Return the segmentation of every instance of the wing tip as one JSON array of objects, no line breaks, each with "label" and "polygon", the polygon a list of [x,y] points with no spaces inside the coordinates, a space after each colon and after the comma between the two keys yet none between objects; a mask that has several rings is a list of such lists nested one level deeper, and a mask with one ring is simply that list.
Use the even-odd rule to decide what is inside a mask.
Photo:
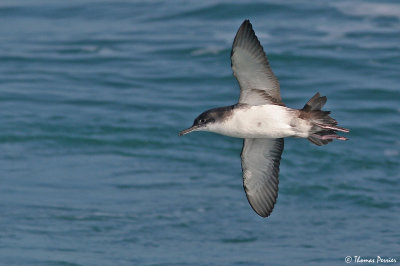
[{"label": "wing tip", "polygon": [[242,27],[244,25],[249,25],[247,24],[251,25],[251,23],[249,19],[245,19],[242,23]]},{"label": "wing tip", "polygon": [[[249,37],[256,38],[258,42],[258,40],[254,31],[251,23],[249,19],[245,19],[242,23],[237,32],[234,40],[232,48],[239,42],[239,39],[244,38],[251,38]],[[245,36],[241,37],[239,36],[243,35]],[[261,45],[259,42],[258,43]]]},{"label": "wing tip", "polygon": [[263,218],[267,218],[272,214],[274,207],[273,205],[272,209],[268,210],[256,210],[252,205],[253,210],[261,217]]},{"label": "wing tip", "polygon": [[277,202],[279,189],[278,185],[277,183],[275,194],[271,197],[263,198],[259,198],[257,199],[253,197],[250,196],[247,191],[246,187],[244,187],[245,193],[246,191],[246,196],[249,203],[249,204],[255,213],[257,213],[260,217],[265,218],[269,217],[272,213]]},{"label": "wing tip", "polygon": [[271,215],[273,211],[277,201],[277,196],[273,202],[272,206],[269,208],[257,209],[250,204],[252,208],[259,216],[263,218],[267,218]]},{"label": "wing tip", "polygon": [[[232,57],[234,51],[233,51],[235,46],[236,46],[239,41],[239,39],[242,37],[238,37],[243,33],[241,32],[247,32],[249,31],[254,33],[255,36],[255,34],[249,19],[245,19],[240,26],[236,34],[232,45],[231,54],[230,56]],[[231,61],[231,65],[232,67],[232,63]]]}]

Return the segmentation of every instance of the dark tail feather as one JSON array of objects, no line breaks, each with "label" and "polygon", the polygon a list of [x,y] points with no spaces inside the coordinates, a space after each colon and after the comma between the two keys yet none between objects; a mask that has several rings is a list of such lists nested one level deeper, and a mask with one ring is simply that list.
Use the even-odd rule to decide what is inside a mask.
[{"label": "dark tail feather", "polygon": [[308,112],[316,110],[321,110],[327,101],[327,97],[326,96],[320,97],[319,91],[306,103],[302,110],[306,112]]},{"label": "dark tail feather", "polygon": [[334,139],[343,140],[347,140],[347,138],[337,135],[335,131],[339,131],[348,133],[350,131],[348,129],[337,126],[337,121],[329,116],[330,112],[321,110],[325,104],[327,100],[326,96],[320,97],[320,93],[316,93],[305,105],[301,111],[301,116],[311,122],[312,126],[308,140],[313,143],[319,146],[326,145]]}]

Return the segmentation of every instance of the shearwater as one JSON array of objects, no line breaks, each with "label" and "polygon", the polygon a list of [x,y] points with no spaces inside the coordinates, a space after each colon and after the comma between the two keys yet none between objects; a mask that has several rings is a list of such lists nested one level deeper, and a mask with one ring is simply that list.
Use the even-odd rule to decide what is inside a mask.
[{"label": "shearwater", "polygon": [[241,157],[244,190],[251,206],[258,215],[265,217],[270,215],[274,207],[278,195],[279,171],[280,160],[284,145],[284,137],[291,137],[306,138],[313,143],[320,146],[327,144],[333,140],[347,140],[347,138],[337,135],[336,131],[349,132],[349,130],[337,126],[337,121],[329,116],[330,112],[321,110],[327,100],[326,96],[322,97],[317,92],[300,110],[288,108],[281,100],[279,83],[272,71],[265,53],[255,33],[249,20],[245,20],[240,27],[233,42],[231,53],[231,64],[234,75],[238,81],[240,88],[240,95],[238,103],[231,106],[215,108],[204,112],[197,117],[191,127],[180,132],[179,136],[195,131],[207,131],[244,139]]}]

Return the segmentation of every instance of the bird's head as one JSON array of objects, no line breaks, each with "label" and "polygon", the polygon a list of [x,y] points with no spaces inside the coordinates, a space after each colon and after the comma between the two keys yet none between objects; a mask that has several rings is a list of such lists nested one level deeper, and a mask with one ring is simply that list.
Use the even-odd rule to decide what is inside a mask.
[{"label": "bird's head", "polygon": [[215,123],[216,119],[215,118],[215,114],[211,111],[213,110],[208,110],[199,115],[194,121],[192,126],[190,128],[183,130],[178,134],[181,136],[187,134],[194,131],[208,131],[211,124],[214,123]]},{"label": "bird's head", "polygon": [[223,122],[223,120],[231,114],[233,109],[233,106],[229,106],[227,107],[223,107],[211,109],[202,113],[194,120],[193,124],[190,128],[183,130],[178,134],[181,136],[187,134],[194,131],[209,131],[213,132],[217,131],[218,126],[216,125],[219,123]]}]

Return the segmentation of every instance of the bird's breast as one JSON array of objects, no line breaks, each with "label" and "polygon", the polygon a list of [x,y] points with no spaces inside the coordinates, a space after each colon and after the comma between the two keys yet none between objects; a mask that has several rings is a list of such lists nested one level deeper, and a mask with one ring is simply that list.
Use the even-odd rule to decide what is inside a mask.
[{"label": "bird's breast", "polygon": [[293,135],[293,131],[290,125],[291,114],[286,107],[271,105],[263,105],[259,106],[240,106],[234,109],[231,116],[227,117],[224,121],[216,126],[214,132],[229,136],[243,138],[278,138],[287,137]]}]

